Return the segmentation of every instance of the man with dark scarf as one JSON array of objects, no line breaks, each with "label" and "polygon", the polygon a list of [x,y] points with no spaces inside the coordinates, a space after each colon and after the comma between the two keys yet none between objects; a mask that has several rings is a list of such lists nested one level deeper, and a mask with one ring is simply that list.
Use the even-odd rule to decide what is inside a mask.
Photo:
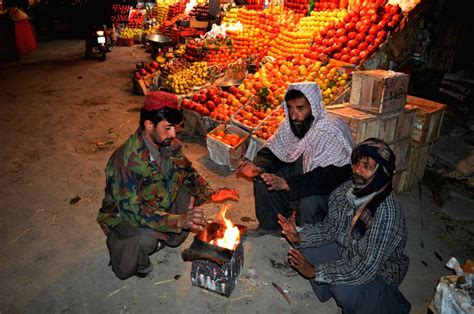
[{"label": "man with dark scarf", "polygon": [[289,264],[310,281],[312,288],[320,301],[324,302],[333,297],[345,313],[409,313],[410,304],[401,293],[398,288],[408,270],[409,260],[403,252],[407,241],[407,229],[401,208],[392,190],[392,178],[395,171],[395,155],[386,143],[378,139],[370,138],[357,145],[351,155],[353,178],[349,181],[344,183],[333,192],[330,197],[328,214],[323,222],[296,228],[293,217],[287,218],[279,214],[279,222],[283,229],[282,232],[293,246],[289,251]]},{"label": "man with dark scarf", "polygon": [[281,235],[277,215],[281,214],[286,217],[290,216],[293,210],[297,210],[296,219],[299,226],[305,223],[315,223],[323,219],[327,211],[329,196],[334,189],[350,177],[350,156],[352,149],[352,140],[350,131],[346,123],[340,119],[328,115],[323,107],[321,95],[318,85],[313,82],[290,83],[283,105],[287,116],[276,133],[257,154],[252,162],[248,161],[241,163],[238,170],[243,174],[254,179],[254,190],[256,215],[259,222],[258,232],[252,234],[261,235],[267,233]]}]

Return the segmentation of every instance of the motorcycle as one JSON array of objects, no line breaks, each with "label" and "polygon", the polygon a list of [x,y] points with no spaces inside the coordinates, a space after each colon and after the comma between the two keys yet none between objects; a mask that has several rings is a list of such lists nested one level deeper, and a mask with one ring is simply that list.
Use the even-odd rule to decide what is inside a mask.
[{"label": "motorcycle", "polygon": [[86,40],[86,52],[85,57],[88,58],[92,56],[92,51],[97,50],[100,54],[100,59],[105,61],[107,57],[106,54],[112,51],[113,46],[116,44],[115,33],[114,29],[110,30],[104,25],[96,27],[94,30]]}]

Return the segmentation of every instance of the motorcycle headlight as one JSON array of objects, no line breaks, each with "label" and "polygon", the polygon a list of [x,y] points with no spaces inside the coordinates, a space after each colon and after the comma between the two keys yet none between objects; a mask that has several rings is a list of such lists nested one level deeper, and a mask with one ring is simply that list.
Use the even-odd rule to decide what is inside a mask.
[{"label": "motorcycle headlight", "polygon": [[104,31],[100,30],[95,32],[97,33],[96,34],[99,36],[104,36]]}]

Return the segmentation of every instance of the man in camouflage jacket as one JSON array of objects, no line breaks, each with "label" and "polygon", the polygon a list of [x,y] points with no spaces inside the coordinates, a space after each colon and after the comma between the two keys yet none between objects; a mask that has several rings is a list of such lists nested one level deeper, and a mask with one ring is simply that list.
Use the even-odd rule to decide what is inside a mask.
[{"label": "man in camouflage jacket", "polygon": [[175,126],[183,121],[176,95],[160,92],[153,92],[148,94],[140,114],[140,127],[130,138],[113,153],[106,167],[106,182],[105,195],[97,220],[107,237],[107,244],[110,254],[112,268],[117,277],[125,279],[133,275],[144,276],[152,270],[153,266],[148,256],[167,245],[172,247],[179,246],[186,238],[190,230],[201,230],[205,224],[204,209],[194,206],[195,198],[200,203],[211,199],[217,201],[229,198],[234,199],[238,197],[236,192],[224,189],[215,192],[204,178],[192,167],[191,163],[183,154],[181,145],[175,137]]}]

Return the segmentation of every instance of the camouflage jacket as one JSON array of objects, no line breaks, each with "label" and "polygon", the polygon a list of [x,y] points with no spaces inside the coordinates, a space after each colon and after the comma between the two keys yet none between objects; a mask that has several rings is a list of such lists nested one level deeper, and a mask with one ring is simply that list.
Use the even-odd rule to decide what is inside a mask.
[{"label": "camouflage jacket", "polygon": [[172,141],[170,153],[171,167],[166,175],[158,162],[150,160],[150,154],[138,130],[121,146],[114,152],[109,160],[105,171],[106,179],[105,196],[98,214],[97,221],[107,235],[114,228],[124,220],[134,226],[151,229],[161,232],[171,232],[178,233],[182,230],[176,225],[180,215],[168,214],[179,190],[184,187],[188,188],[193,197],[206,201],[213,192],[207,182],[192,166],[190,161],[183,155],[180,142],[176,140]]}]

